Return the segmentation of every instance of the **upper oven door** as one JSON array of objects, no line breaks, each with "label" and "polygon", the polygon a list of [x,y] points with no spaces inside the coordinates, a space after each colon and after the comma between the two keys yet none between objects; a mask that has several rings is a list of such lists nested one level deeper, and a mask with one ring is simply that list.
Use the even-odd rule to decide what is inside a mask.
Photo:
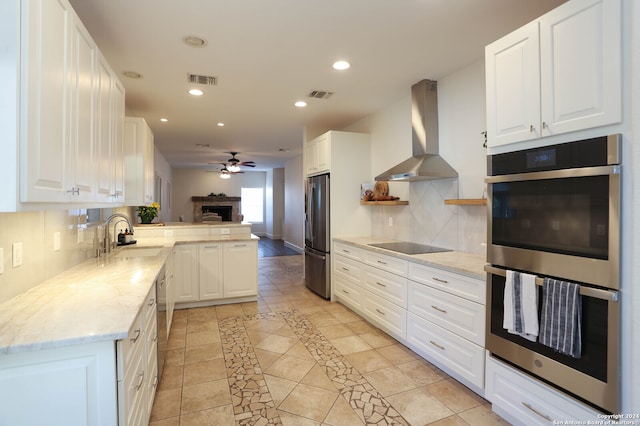
[{"label": "upper oven door", "polygon": [[618,285],[620,200],[620,166],[599,166],[591,167],[492,176],[487,178],[489,215],[487,262],[508,268],[524,270],[617,289]]}]

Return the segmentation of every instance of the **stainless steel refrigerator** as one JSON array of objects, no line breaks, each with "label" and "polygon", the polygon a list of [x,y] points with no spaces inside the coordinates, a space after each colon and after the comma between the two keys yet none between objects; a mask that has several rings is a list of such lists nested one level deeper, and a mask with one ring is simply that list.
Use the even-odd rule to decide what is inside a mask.
[{"label": "stainless steel refrigerator", "polygon": [[330,181],[329,174],[307,177],[305,203],[305,285],[310,289],[325,299],[329,299],[331,295],[330,247]]}]

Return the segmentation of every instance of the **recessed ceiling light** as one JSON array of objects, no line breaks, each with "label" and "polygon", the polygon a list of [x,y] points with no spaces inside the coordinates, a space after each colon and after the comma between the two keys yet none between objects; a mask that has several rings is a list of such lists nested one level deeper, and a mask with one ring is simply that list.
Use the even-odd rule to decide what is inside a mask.
[{"label": "recessed ceiling light", "polygon": [[336,70],[346,70],[350,68],[350,63],[346,61],[342,60],[338,61],[337,61],[333,64],[333,68]]},{"label": "recessed ceiling light", "polygon": [[222,122],[218,122],[217,125],[219,127],[223,127],[226,125]]},{"label": "recessed ceiling light", "polygon": [[190,89],[188,93],[194,96],[201,96],[203,95],[203,91],[198,89]]},{"label": "recessed ceiling light", "polygon": [[304,101],[297,101],[293,104],[297,107],[302,108],[307,106],[307,103]]},{"label": "recessed ceiling light", "polygon": [[143,77],[142,74],[139,73],[134,71],[123,71],[122,74],[126,77],[134,79],[140,79]]},{"label": "recessed ceiling light", "polygon": [[199,48],[204,47],[208,44],[206,40],[196,36],[187,36],[183,38],[183,42],[189,46],[191,47],[195,47]]},{"label": "recessed ceiling light", "polygon": [[166,118],[161,118],[160,121],[163,122],[168,122],[168,119]]}]

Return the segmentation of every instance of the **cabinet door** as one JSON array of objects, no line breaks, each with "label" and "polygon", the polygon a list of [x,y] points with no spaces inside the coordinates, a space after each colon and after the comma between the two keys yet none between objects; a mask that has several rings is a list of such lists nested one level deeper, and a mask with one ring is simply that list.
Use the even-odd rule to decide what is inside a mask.
[{"label": "cabinet door", "polygon": [[199,283],[200,281],[199,296],[200,300],[215,299],[223,298],[223,284],[222,243],[208,243],[199,245]]},{"label": "cabinet door", "polygon": [[315,140],[305,142],[305,152],[304,152],[306,176],[315,174],[317,170],[318,146]]},{"label": "cabinet door", "polygon": [[619,0],[590,0],[578,2],[568,2],[540,18],[542,113],[543,136],[558,134],[620,122],[621,118],[621,8]]},{"label": "cabinet door", "polygon": [[257,242],[252,241],[250,242],[232,242],[224,243],[223,250],[224,286],[224,298],[230,297],[253,296],[257,295]]},{"label": "cabinet door", "polygon": [[93,201],[95,194],[94,171],[93,162],[94,158],[94,135],[93,131],[94,107],[93,103],[95,64],[97,53],[97,48],[81,21],[76,18],[72,21],[71,31],[70,108],[70,143],[67,155],[69,167],[66,169],[68,186],[72,187],[73,201]]},{"label": "cabinet door", "polygon": [[331,165],[331,140],[329,136],[325,134],[321,136],[316,139],[316,147],[317,173],[325,173],[330,171]]},{"label": "cabinet door", "polygon": [[489,146],[496,146],[540,137],[540,67],[538,22],[532,22],[486,47],[485,52],[487,120],[487,138]]},{"label": "cabinet door", "polygon": [[125,91],[124,87],[119,80],[115,79],[114,83],[113,100],[113,127],[114,141],[113,184],[113,188],[112,193],[114,202],[122,203],[125,198],[125,187],[124,138],[125,97]]},{"label": "cabinet door", "polygon": [[69,92],[70,40],[68,32],[74,12],[66,1],[39,1],[23,2],[22,21],[22,38],[29,41],[22,46],[22,92],[21,96],[22,104],[21,117],[22,125],[20,166],[21,174],[21,202],[66,201],[68,197],[68,189],[65,177],[68,166],[65,154],[69,140],[68,123]]},{"label": "cabinet door", "polygon": [[185,245],[176,245],[174,251],[174,276],[175,302],[186,302],[197,301],[199,297],[199,279],[198,256],[198,250],[197,245],[191,244]]},{"label": "cabinet door", "polygon": [[97,160],[96,166],[97,178],[97,201],[102,202],[110,202],[112,193],[114,148],[113,145],[113,111],[112,104],[113,76],[110,68],[105,59],[98,54],[96,76],[96,109],[95,132]]},{"label": "cabinet door", "polygon": [[144,185],[145,203],[151,203],[155,200],[154,189],[155,191],[154,154],[154,136],[150,129],[148,130],[146,143],[144,149],[143,163],[144,165]]}]

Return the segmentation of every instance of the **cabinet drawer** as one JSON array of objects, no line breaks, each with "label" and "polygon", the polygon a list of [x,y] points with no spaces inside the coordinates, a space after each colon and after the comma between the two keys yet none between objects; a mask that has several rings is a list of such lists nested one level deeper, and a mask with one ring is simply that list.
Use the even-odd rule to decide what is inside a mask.
[{"label": "cabinet drawer", "polygon": [[486,304],[486,284],[484,281],[445,271],[420,264],[410,263],[409,266],[408,278],[413,281],[433,287],[438,289],[484,305]]},{"label": "cabinet drawer", "polygon": [[144,320],[146,324],[152,316],[155,316],[157,310],[156,289],[155,283],[151,288],[145,300],[145,304],[143,306],[142,310],[144,313]]},{"label": "cabinet drawer", "polygon": [[407,309],[407,279],[403,277],[368,266],[365,266],[363,280],[367,289],[377,295],[403,308]]},{"label": "cabinet drawer", "polygon": [[406,339],[406,329],[407,311],[400,307],[369,292],[363,293],[363,310],[365,314],[371,321],[382,329],[386,331],[391,335],[403,341]]},{"label": "cabinet drawer", "polygon": [[409,311],[473,342],[483,347],[485,346],[485,306],[439,290],[409,280]]},{"label": "cabinet drawer", "polygon": [[118,380],[123,380],[125,371],[130,371],[132,363],[134,362],[137,357],[142,358],[142,354],[144,351],[144,326],[141,315],[138,315],[129,331],[127,338],[117,341],[117,372]]},{"label": "cabinet drawer", "polygon": [[343,276],[351,280],[358,282],[360,282],[363,274],[364,265],[360,262],[349,259],[342,256],[334,256],[333,260],[335,264],[334,267],[334,271],[335,275],[339,276]]},{"label": "cabinet drawer", "polygon": [[124,425],[137,424],[133,419],[139,411],[143,411],[144,409],[145,379],[145,365],[144,358],[141,353],[132,361],[134,361],[127,371],[123,380],[118,382],[118,404],[120,424]]},{"label": "cabinet drawer", "polygon": [[408,262],[405,260],[367,250],[363,250],[363,260],[368,264],[377,268],[399,275],[406,277],[408,269]]},{"label": "cabinet drawer", "polygon": [[484,362],[485,352],[483,348],[457,335],[446,330],[439,326],[409,312],[407,320],[407,340],[410,346],[426,358],[433,360],[456,373],[464,380],[480,389],[484,389]]},{"label": "cabinet drawer", "polygon": [[334,287],[333,296],[337,298],[341,302],[357,311],[362,309],[361,303],[362,299],[362,295],[359,282],[354,282],[343,276],[336,275],[333,283]]},{"label": "cabinet drawer", "polygon": [[361,260],[362,258],[361,249],[350,245],[338,242],[334,242],[334,254],[338,254],[355,260]]},{"label": "cabinet drawer", "polygon": [[603,421],[597,417],[597,412],[581,403],[491,357],[487,355],[486,366],[486,389],[485,396],[492,404],[493,410],[512,424],[521,425],[554,425],[554,420],[574,420],[584,422],[586,425],[588,420]]}]

